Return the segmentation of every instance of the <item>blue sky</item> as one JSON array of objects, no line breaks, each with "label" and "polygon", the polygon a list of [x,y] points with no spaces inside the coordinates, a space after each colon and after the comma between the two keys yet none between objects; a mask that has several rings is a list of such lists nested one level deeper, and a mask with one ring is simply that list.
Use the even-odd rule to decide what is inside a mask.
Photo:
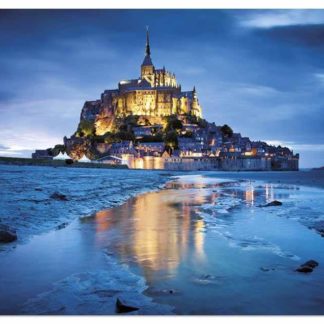
[{"label": "blue sky", "polygon": [[138,77],[144,54],[145,36],[145,25],[150,26],[152,60],[156,67],[165,67],[175,73],[184,90],[190,90],[196,86],[205,119],[220,125],[227,123],[237,132],[252,139],[287,145],[301,154],[301,167],[324,166],[324,10],[46,10],[0,10],[0,72],[0,155],[27,156],[36,148],[46,148],[62,142],[63,135],[69,136],[75,131],[84,101],[98,99],[105,89],[115,88],[120,80]]}]

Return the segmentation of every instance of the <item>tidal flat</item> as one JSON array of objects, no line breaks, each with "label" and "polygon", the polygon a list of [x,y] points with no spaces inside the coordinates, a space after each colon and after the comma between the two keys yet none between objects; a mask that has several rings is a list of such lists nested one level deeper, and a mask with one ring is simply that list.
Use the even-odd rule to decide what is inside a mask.
[{"label": "tidal flat", "polygon": [[[1,184],[0,221],[17,229],[18,241],[0,245],[0,314],[116,314],[116,299],[120,298],[124,303],[140,309],[127,314],[212,314],[216,315],[275,314],[324,314],[324,240],[320,231],[324,218],[324,203],[323,176],[315,176],[317,183],[313,183],[313,173],[299,172],[262,173],[193,172],[188,174],[152,171],[114,170],[90,170],[36,167],[1,166],[0,180]],[[295,271],[300,265],[312,258],[320,264],[310,273],[300,273]],[[281,201],[282,205],[263,207],[273,200]],[[67,199],[61,199],[53,193],[64,195]]]}]

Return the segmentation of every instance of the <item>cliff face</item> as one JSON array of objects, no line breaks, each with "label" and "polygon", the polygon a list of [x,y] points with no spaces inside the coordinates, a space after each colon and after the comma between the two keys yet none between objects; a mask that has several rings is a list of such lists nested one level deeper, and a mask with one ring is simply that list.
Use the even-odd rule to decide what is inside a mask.
[{"label": "cliff face", "polygon": [[113,130],[114,120],[114,108],[110,105],[106,104],[100,100],[94,101],[87,101],[84,105],[81,112],[79,128],[82,132],[83,125],[88,124],[88,125],[92,124],[92,131],[94,135],[102,135],[108,132]]}]

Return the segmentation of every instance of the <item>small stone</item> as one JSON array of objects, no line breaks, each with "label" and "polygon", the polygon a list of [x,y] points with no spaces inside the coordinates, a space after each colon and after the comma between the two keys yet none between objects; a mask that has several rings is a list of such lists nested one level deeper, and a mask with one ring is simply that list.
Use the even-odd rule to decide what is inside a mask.
[{"label": "small stone", "polygon": [[310,260],[301,265],[301,267],[308,267],[313,268],[313,269],[319,265],[320,264],[316,261],[314,260]]},{"label": "small stone", "polygon": [[263,206],[264,207],[280,206],[282,205],[282,202],[275,200]]},{"label": "small stone", "polygon": [[54,193],[49,197],[56,200],[67,201],[68,199],[66,195],[58,193],[59,192],[56,192]]},{"label": "small stone", "polygon": [[56,230],[60,230],[65,228],[65,227],[69,225],[69,223],[65,222],[61,224],[56,227]]},{"label": "small stone", "polygon": [[117,313],[125,313],[139,310],[139,308],[137,307],[127,305],[122,302],[121,301],[119,298],[117,298],[116,303],[116,309]]},{"label": "small stone", "polygon": [[5,225],[0,225],[0,242],[3,243],[9,243],[14,241],[17,240],[17,236],[16,231],[10,228],[9,226]]},{"label": "small stone", "polygon": [[298,272],[305,273],[309,273],[313,271],[313,268],[312,268],[308,266],[301,266],[295,270]]},{"label": "small stone", "polygon": [[323,238],[324,236],[324,228],[320,228],[315,230],[318,232]]}]

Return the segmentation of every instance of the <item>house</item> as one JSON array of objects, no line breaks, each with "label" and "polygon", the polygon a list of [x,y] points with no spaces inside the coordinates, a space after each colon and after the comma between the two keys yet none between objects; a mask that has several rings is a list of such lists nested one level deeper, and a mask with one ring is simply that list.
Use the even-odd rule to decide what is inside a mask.
[{"label": "house", "polygon": [[33,152],[32,154],[32,158],[35,159],[41,159],[52,160],[54,156],[50,155],[48,150],[35,150],[34,154]]},{"label": "house", "polygon": [[164,142],[141,142],[136,145],[136,149],[141,155],[149,153],[156,153],[160,155],[164,152],[165,146]]},{"label": "house", "polygon": [[122,141],[120,142],[111,144],[111,146],[108,152],[111,155],[130,154],[136,154],[136,150],[134,149],[133,142],[131,141]]}]

